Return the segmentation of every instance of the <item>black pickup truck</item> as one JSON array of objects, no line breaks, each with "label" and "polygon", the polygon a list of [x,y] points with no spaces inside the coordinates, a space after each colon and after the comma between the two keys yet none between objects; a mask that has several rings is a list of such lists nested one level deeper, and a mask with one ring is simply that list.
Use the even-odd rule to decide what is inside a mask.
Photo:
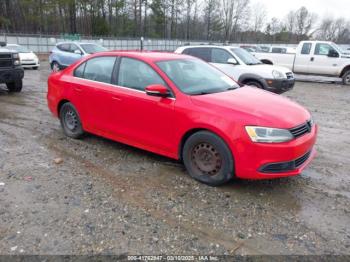
[{"label": "black pickup truck", "polygon": [[24,76],[24,71],[21,65],[19,58],[19,54],[14,51],[9,50],[5,48],[6,43],[0,41],[0,84],[5,83],[9,92],[20,92],[22,89],[22,80]]}]

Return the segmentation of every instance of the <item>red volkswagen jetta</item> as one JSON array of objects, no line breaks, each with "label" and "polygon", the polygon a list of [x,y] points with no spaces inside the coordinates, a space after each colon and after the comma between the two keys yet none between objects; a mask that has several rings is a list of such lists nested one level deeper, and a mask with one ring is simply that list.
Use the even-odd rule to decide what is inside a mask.
[{"label": "red volkswagen jetta", "polygon": [[283,97],[261,90],[248,87],[239,87],[236,82],[212,66],[196,58],[177,54],[149,52],[115,52],[98,53],[88,57],[60,72],[52,74],[48,81],[48,105],[53,114],[60,118],[61,124],[66,135],[73,138],[80,138],[85,131],[172,158],[183,161],[189,173],[193,178],[210,185],[220,185],[235,177],[247,179],[268,179],[298,175],[309,163],[315,155],[314,146],[318,127],[313,123],[310,113],[299,105]]}]

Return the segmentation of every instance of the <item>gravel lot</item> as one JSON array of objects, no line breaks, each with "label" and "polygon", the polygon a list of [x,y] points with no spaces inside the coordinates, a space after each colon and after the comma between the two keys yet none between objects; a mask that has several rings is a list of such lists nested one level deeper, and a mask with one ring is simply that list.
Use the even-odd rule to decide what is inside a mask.
[{"label": "gravel lot", "polygon": [[320,127],[320,131],[317,145],[318,156],[301,176],[271,181],[235,181],[223,187],[213,188],[197,183],[188,176],[180,163],[147,152],[91,135],[81,140],[68,139],[63,135],[58,120],[51,116],[46,103],[47,78],[49,73],[47,64],[43,64],[40,71],[26,70],[23,93],[9,95],[1,84],[0,91],[0,254],[174,254],[179,255],[218,254],[350,254],[350,116],[350,88],[335,84],[310,83],[298,82],[294,90],[285,95],[309,108]]}]

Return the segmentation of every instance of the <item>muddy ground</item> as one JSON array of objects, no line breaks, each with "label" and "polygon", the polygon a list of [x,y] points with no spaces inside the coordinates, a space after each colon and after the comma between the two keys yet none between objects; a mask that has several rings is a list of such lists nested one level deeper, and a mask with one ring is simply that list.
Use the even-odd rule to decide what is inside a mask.
[{"label": "muddy ground", "polygon": [[[285,95],[309,108],[320,127],[320,132],[317,144],[318,156],[301,176],[271,181],[233,181],[224,187],[212,188],[198,183],[189,177],[180,163],[147,152],[91,135],[81,140],[72,140],[63,135],[58,121],[51,116],[46,104],[47,77],[49,73],[47,64],[43,64],[40,71],[26,70],[23,93],[9,95],[2,84],[0,90],[0,254],[183,254],[350,254],[350,92],[350,88],[335,84],[309,83],[298,82],[294,90]],[[53,161],[62,157],[63,163],[57,164]]]}]

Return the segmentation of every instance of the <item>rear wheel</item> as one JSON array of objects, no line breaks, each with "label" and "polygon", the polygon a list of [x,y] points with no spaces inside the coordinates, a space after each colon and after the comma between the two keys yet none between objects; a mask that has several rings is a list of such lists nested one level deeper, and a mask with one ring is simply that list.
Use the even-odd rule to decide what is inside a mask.
[{"label": "rear wheel", "polygon": [[226,183],[234,177],[234,167],[233,158],[230,150],[224,141],[216,135],[207,131],[200,131],[188,138],[184,145],[182,154],[184,163],[187,170],[191,177],[201,182],[211,186],[218,186]]},{"label": "rear wheel", "polygon": [[350,70],[346,72],[345,73],[342,78],[343,80],[343,84],[346,85],[350,85]]},{"label": "rear wheel", "polygon": [[65,134],[69,137],[76,139],[80,138],[84,133],[78,112],[75,108],[71,103],[67,102],[67,103],[63,104],[60,110],[60,114],[59,114],[61,125],[63,129]]},{"label": "rear wheel", "polygon": [[23,85],[23,84],[22,80],[16,80],[16,81],[8,83],[6,83],[7,87],[10,93],[11,92],[21,92]]}]

